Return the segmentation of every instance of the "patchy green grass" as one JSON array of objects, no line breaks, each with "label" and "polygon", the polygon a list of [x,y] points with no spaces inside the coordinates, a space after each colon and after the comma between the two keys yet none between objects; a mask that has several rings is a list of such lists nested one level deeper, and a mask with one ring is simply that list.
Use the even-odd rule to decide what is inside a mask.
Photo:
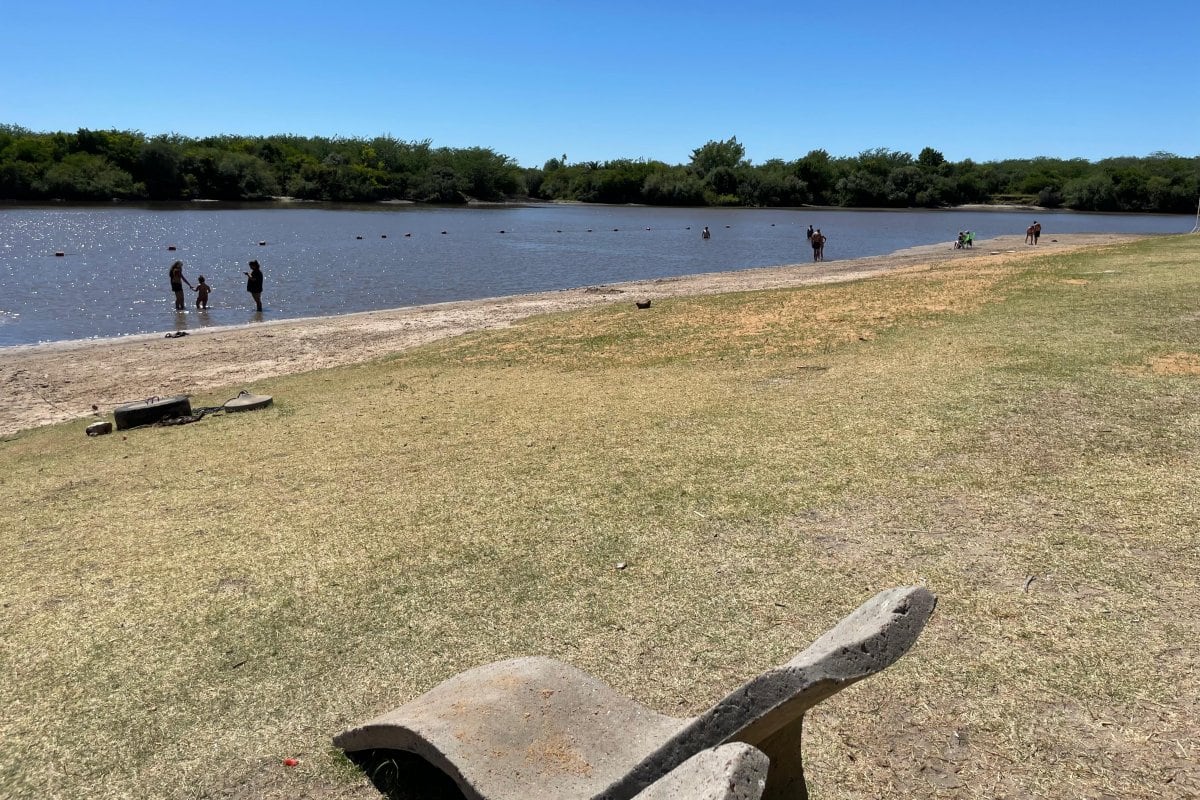
[{"label": "patchy green grass", "polygon": [[24,433],[0,442],[0,729],[0,795],[19,797],[378,797],[329,745],[330,736],[475,664],[535,652],[569,661],[665,713],[692,714],[753,674],[784,660],[868,596],[884,587],[925,581],[942,600],[916,649],[889,671],[835,697],[812,712],[805,755],[816,797],[929,796],[1175,797],[1200,792],[1197,508],[1200,431],[1200,237],[1172,237],[1071,255],[962,262],[850,284],[656,302],[651,312],[613,307],[530,320],[511,329],[467,336],[374,363],[263,382],[277,405],[264,411],[86,439],[83,421]]}]

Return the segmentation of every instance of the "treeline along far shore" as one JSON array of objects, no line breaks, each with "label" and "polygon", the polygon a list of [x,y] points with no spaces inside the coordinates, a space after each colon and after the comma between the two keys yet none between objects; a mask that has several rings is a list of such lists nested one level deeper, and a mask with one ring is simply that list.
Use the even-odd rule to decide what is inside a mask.
[{"label": "treeline along far shore", "polygon": [[1045,158],[951,162],[931,146],[916,155],[882,148],[840,158],[818,148],[795,160],[772,159],[758,165],[750,162],[737,138],[708,142],[692,151],[689,163],[676,165],[641,159],[570,163],[565,155],[547,160],[542,167],[522,167],[514,159],[484,147],[458,148],[434,147],[430,141],[405,141],[386,136],[371,138],[306,137],[287,135],[190,138],[174,134],[151,136],[135,131],[81,129],[73,133],[34,132],[15,125],[0,125],[0,201],[194,200],[257,201],[281,197],[336,202],[409,201],[446,204],[520,199],[681,206],[738,206],[941,207],[975,203],[1022,204],[1087,211],[1187,213],[1195,211],[1200,188],[1200,156],[1185,157],[1167,153],[1099,160]]}]

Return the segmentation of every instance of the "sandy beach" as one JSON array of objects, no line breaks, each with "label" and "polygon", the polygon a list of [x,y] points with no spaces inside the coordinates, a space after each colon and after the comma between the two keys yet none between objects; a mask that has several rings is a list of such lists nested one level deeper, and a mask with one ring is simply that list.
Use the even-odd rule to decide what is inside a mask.
[{"label": "sandy beach", "polygon": [[[229,387],[231,394],[269,377],[364,361],[467,332],[504,327],[529,316],[640,300],[777,288],[860,279],[900,269],[922,269],[957,260],[996,261],[1126,242],[1145,237],[1131,234],[1069,234],[1043,238],[1037,247],[1027,246],[1018,235],[978,241],[973,249],[955,249],[948,243],[912,248],[884,256],[695,275],[550,292],[317,318],[270,321],[243,326],[203,329],[175,339],[156,334],[0,348],[0,435],[69,419],[98,416],[109,419],[114,406],[154,396],[164,397]],[[170,323],[164,310],[164,328]]]}]

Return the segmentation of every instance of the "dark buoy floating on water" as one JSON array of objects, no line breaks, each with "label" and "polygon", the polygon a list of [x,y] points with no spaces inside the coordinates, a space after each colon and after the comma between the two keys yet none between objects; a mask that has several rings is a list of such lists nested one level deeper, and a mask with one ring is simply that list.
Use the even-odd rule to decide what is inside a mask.
[{"label": "dark buoy floating on water", "polygon": [[61,251],[57,251],[54,253],[55,257],[65,257],[65,252]]},{"label": "dark buoy floating on water", "polygon": [[177,249],[178,248],[174,245],[169,245],[167,248],[168,251],[176,251]]},{"label": "dark buoy floating on water", "polygon": [[259,241],[258,244],[260,246],[264,246],[268,243],[265,241]]}]

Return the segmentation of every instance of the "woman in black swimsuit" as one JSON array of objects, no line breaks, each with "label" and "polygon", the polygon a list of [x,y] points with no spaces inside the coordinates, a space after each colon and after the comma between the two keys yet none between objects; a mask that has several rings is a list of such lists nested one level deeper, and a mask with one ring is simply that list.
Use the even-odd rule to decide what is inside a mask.
[{"label": "woman in black swimsuit", "polygon": [[246,289],[252,296],[256,304],[256,310],[260,313],[263,309],[261,302],[261,294],[263,287],[263,275],[258,260],[250,260],[249,265],[252,272],[244,272],[248,279]]},{"label": "woman in black swimsuit", "polygon": [[183,261],[175,261],[172,265],[169,272],[169,276],[171,288],[175,296],[175,306],[176,310],[185,310],[184,296],[183,291],[183,284],[185,283],[192,289],[192,284],[187,280],[183,273]]}]

